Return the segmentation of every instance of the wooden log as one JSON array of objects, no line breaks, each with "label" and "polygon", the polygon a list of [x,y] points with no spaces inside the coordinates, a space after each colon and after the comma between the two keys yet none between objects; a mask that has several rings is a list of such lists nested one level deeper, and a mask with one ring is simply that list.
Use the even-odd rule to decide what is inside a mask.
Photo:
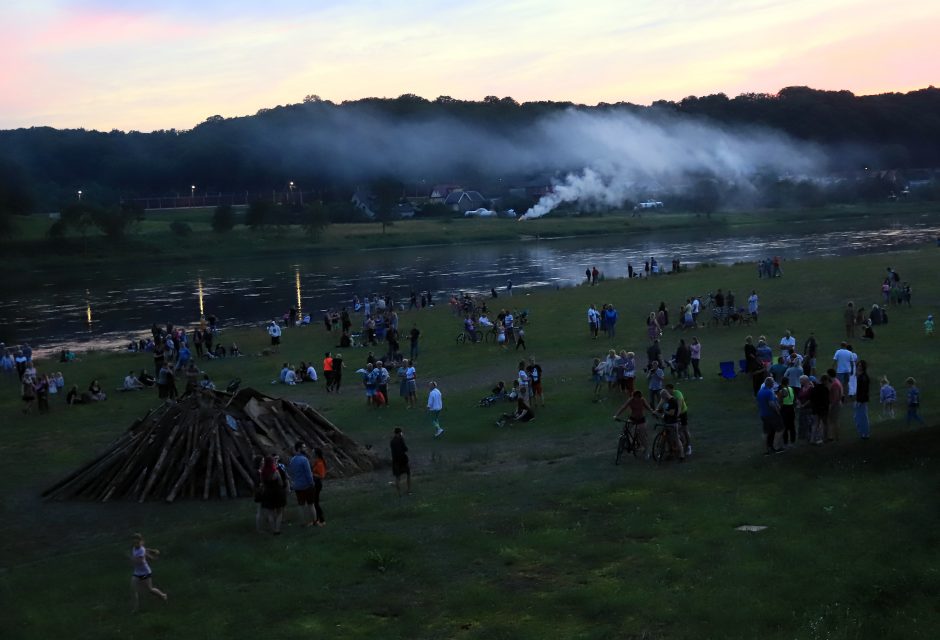
[{"label": "wooden log", "polygon": [[200,447],[194,447],[179,477],[171,489],[166,498],[166,502],[171,503],[175,500],[177,493],[191,474],[203,452]]},{"label": "wooden log", "polygon": [[226,488],[222,458],[222,454],[219,433],[217,428],[213,428],[213,433],[215,457],[216,479],[217,485],[219,489],[219,497],[224,498],[228,497],[226,493]]},{"label": "wooden log", "polygon": [[221,448],[223,452],[222,459],[223,463],[224,475],[228,492],[228,497],[233,498],[238,496],[237,488],[236,487],[231,466],[231,457],[232,451],[223,440]]},{"label": "wooden log", "polygon": [[161,450],[160,454],[149,478],[138,498],[138,502],[143,502],[146,498],[156,481],[162,468],[166,461],[169,450],[178,434],[183,423],[182,421],[177,421]]},{"label": "wooden log", "polygon": [[207,465],[203,489],[203,500],[207,500],[209,496],[213,467],[215,456],[216,441],[212,436],[211,431],[207,436],[209,440],[209,447]]}]

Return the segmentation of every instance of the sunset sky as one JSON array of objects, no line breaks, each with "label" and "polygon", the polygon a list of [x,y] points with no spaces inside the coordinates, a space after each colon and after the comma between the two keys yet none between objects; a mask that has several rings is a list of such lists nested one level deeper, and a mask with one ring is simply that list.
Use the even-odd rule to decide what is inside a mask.
[{"label": "sunset sky", "polygon": [[393,97],[410,92],[432,99],[442,94],[465,99],[511,96],[520,101],[547,99],[588,103],[626,101],[640,103],[714,93],[773,92],[790,85],[849,90],[861,94],[911,90],[940,82],[940,2],[933,0],[632,0],[557,2],[549,0],[457,1],[271,0],[267,1],[219,0],[140,2],[133,0],[3,0],[0,11],[0,129],[34,126],[137,130],[190,128],[212,115],[235,116],[255,113],[258,109],[299,102],[309,93],[334,101],[372,96]]}]

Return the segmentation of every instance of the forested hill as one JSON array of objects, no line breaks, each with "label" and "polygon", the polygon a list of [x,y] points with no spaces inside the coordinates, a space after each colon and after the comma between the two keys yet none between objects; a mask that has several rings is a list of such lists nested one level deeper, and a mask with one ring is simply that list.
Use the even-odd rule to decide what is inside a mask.
[{"label": "forested hill", "polygon": [[[408,94],[395,99],[370,98],[336,104],[310,96],[303,103],[261,110],[253,116],[226,119],[215,115],[189,131],[165,130],[150,133],[113,131],[59,130],[45,127],[0,131],[0,202],[15,203],[29,201],[35,208],[52,208],[82,189],[104,200],[148,195],[187,192],[193,184],[206,191],[227,192],[281,188],[289,180],[325,193],[354,185],[360,180],[392,176],[406,183],[487,180],[487,154],[506,155],[491,149],[493,139],[525,146],[540,122],[571,109],[590,114],[627,113],[649,119],[706,118],[725,128],[766,127],[784,132],[798,140],[818,143],[831,150],[846,149],[843,166],[837,160],[833,170],[859,169],[862,162],[888,170],[940,166],[940,90],[932,87],[906,93],[858,96],[846,91],[822,91],[792,86],[774,94],[744,94],[731,99],[722,94],[687,98],[678,102],[660,101],[648,107],[624,103],[586,106],[563,102],[518,103],[512,99],[489,97],[480,102],[457,100],[444,96],[432,101]],[[500,178],[525,179],[525,173],[572,168],[540,166],[529,158],[515,174],[504,164],[499,167]]]}]

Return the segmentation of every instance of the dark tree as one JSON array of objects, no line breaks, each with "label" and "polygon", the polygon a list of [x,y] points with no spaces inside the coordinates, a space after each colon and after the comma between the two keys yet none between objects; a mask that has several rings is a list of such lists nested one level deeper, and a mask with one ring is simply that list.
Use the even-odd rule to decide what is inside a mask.
[{"label": "dark tree", "polygon": [[250,203],[245,219],[245,224],[254,230],[264,229],[272,220],[272,211],[273,207],[271,203],[265,200],[257,200]]},{"label": "dark tree", "polygon": [[232,206],[228,204],[224,204],[217,207],[213,213],[212,226],[213,230],[218,233],[226,233],[232,230],[235,225],[235,216]]}]

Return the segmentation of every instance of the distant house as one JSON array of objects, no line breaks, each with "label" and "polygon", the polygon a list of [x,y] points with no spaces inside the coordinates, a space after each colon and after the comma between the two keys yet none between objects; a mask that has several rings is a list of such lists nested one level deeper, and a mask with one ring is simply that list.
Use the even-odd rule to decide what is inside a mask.
[{"label": "distant house", "polygon": [[[358,188],[351,198],[352,205],[361,212],[363,216],[370,220],[376,219],[376,197],[366,189],[362,188]],[[403,219],[414,217],[416,210],[413,204],[409,202],[403,202],[396,205],[391,217]]]},{"label": "distant house", "polygon": [[439,184],[433,186],[429,196],[430,203],[443,203],[450,194],[455,191],[463,191],[461,186],[453,184]]},{"label": "distant house", "polygon": [[367,219],[374,219],[376,215],[374,210],[375,206],[375,196],[366,189],[362,188],[357,188],[352,197],[351,202],[355,208],[361,212]]},{"label": "distant house", "polygon": [[445,206],[455,211],[461,211],[472,210],[485,207],[488,201],[477,191],[453,191],[443,201]]},{"label": "distant house", "polygon": [[415,216],[416,210],[413,204],[409,202],[404,202],[406,203],[401,203],[396,206],[395,214],[397,218],[406,219],[412,218]]}]

